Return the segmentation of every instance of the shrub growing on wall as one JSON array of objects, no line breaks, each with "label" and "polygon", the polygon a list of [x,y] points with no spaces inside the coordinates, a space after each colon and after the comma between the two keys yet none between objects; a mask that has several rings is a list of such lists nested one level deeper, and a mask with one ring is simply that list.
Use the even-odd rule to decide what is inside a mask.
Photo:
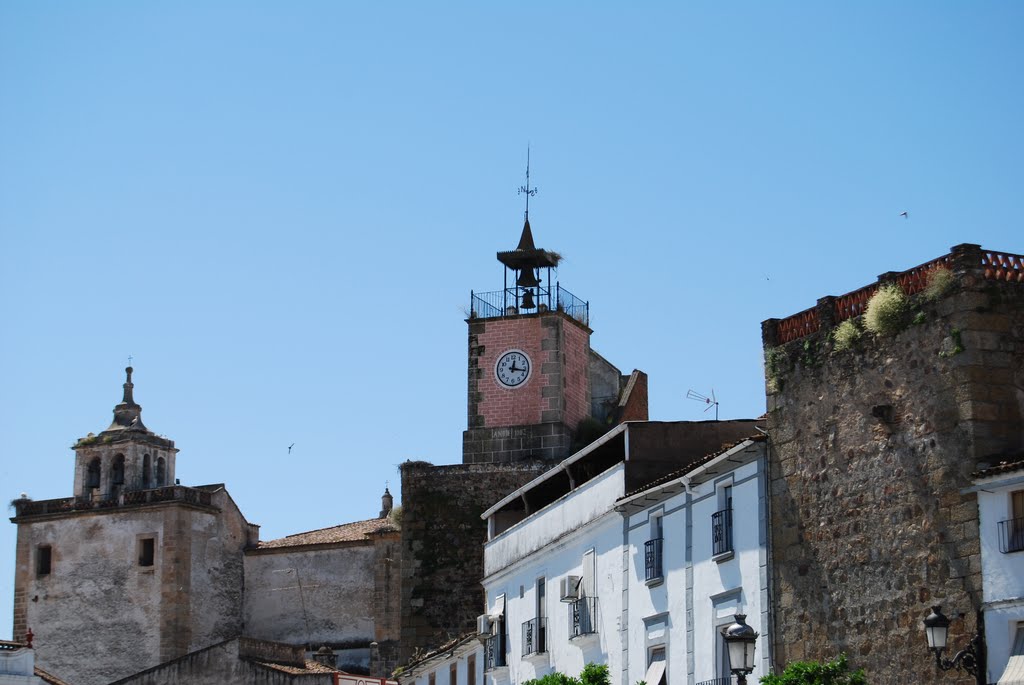
[{"label": "shrub growing on wall", "polygon": [[954,282],[954,276],[950,269],[943,267],[938,267],[929,273],[924,291],[925,298],[929,300],[935,300],[947,292],[952,286]]},{"label": "shrub growing on wall", "polygon": [[899,285],[891,284],[882,287],[872,296],[867,305],[864,317],[865,328],[878,335],[893,335],[905,327],[909,309],[909,300]]},{"label": "shrub growing on wall", "polygon": [[849,319],[840,323],[833,333],[834,345],[834,351],[842,351],[852,349],[859,338],[861,334],[861,330],[854,320]]}]

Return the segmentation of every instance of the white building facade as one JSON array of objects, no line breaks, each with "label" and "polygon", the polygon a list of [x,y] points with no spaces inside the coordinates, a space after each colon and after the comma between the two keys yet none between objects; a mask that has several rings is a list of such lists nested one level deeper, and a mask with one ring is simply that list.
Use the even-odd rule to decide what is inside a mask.
[{"label": "white building facade", "polygon": [[[765,546],[765,441],[751,422],[722,422],[718,424],[626,423],[485,511],[489,532],[484,555],[487,614],[480,619],[480,631],[491,633],[484,650],[485,671],[495,685],[515,685],[556,671],[577,677],[587,663],[607,664],[612,682],[629,685],[640,680],[693,684],[716,677],[722,659],[714,631],[733,622],[736,613],[747,612],[755,629],[767,636],[767,556]],[[715,553],[712,522],[721,520],[718,533],[728,534],[728,545]],[[660,566],[653,577],[648,565],[656,552]]]},{"label": "white building facade", "polygon": [[661,680],[669,685],[724,685],[733,683],[726,647],[720,632],[741,614],[760,635],[756,644],[757,664],[748,681],[753,682],[770,671],[769,566],[767,543],[766,440],[746,440],[694,467],[623,499],[618,506],[626,518],[626,566],[624,574],[628,605],[622,683]]},{"label": "white building facade", "polygon": [[1024,461],[1015,461],[979,471],[975,475],[979,512],[979,525],[983,586],[983,605],[988,673],[987,682],[1024,684]]}]

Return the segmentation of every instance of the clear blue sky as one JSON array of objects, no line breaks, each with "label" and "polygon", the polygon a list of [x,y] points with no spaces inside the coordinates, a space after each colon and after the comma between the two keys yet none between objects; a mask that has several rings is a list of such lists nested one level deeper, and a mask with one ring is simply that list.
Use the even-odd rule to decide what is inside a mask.
[{"label": "clear blue sky", "polygon": [[[559,281],[591,304],[593,347],[622,369],[649,372],[652,419],[708,419],[686,391],[716,391],[724,418],[760,416],[764,406],[759,324],[868,283],[882,272],[909,268],[966,241],[1021,254],[1024,208],[1024,4],[1017,2],[684,3],[28,2],[0,4],[0,428],[0,496],[50,498],[72,494],[73,441],[108,426],[130,353],[146,426],[178,442],[178,475],[185,484],[225,482],[249,519],[262,525],[264,539],[377,515],[385,480],[398,492],[398,464],[406,459],[457,462],[466,421],[466,312],[470,289],[497,290],[503,281],[495,251],[514,248],[521,228],[523,170],[529,141],[538,195],[530,204],[537,244],[564,254]],[[0,525],[0,638],[10,633],[15,526]]]}]

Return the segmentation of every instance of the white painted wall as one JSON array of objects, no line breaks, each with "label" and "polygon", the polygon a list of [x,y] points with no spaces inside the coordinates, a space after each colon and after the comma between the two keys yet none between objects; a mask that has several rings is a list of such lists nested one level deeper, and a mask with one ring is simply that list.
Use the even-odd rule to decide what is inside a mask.
[{"label": "white painted wall", "polygon": [[[512,527],[485,545],[485,573],[484,584],[489,614],[501,613],[503,595],[508,635],[508,667],[487,673],[495,684],[517,684],[557,670],[576,677],[587,662],[608,664],[613,682],[621,671],[622,647],[619,633],[622,610],[622,519],[614,509],[615,501],[624,494],[623,464],[619,464]],[[570,639],[570,604],[559,601],[560,580],[570,574],[585,578],[583,592],[598,599],[597,634]],[[546,653],[522,657],[522,623],[537,616],[537,581],[542,576],[546,582]],[[585,569],[585,558],[592,566]]]},{"label": "white painted wall", "polygon": [[[694,684],[728,674],[717,672],[716,631],[721,624],[730,622],[737,611],[747,614],[747,623],[761,634],[757,644],[758,666],[751,675],[751,683],[769,671],[768,635],[767,570],[763,457],[764,443],[755,443],[744,457],[749,462],[731,470],[721,466],[715,475],[700,475],[693,480],[708,480],[692,486],[691,495],[684,492],[659,498],[656,488],[650,493],[656,500],[642,509],[629,508],[627,516],[627,614],[626,639],[628,655],[622,680],[629,684],[645,678],[649,649],[658,642],[666,643],[667,681],[670,685]],[[720,509],[718,489],[730,481],[733,486],[733,556],[716,560],[712,558],[712,514]],[[645,580],[644,545],[652,536],[651,516],[662,514],[664,582],[649,585]],[[664,639],[656,634],[662,621],[668,630]]]},{"label": "white painted wall", "polygon": [[[434,685],[469,685],[470,658],[472,655],[474,675],[473,685],[484,685],[484,656],[482,644],[474,638],[458,645],[450,651],[446,650],[435,656],[426,659],[414,665],[396,678],[400,685],[430,685],[430,674],[434,674]],[[456,682],[451,682],[451,672],[450,668],[452,663],[456,663]]]},{"label": "white painted wall", "polygon": [[26,648],[18,649],[0,649],[0,685],[42,685],[42,679],[34,675],[34,653],[32,649]]},{"label": "white painted wall", "polygon": [[1024,551],[1002,554],[999,547],[999,522],[1011,518],[1010,492],[1024,489],[1024,482],[1016,482],[1024,475],[1024,471],[978,480],[979,532],[981,551],[986,640],[990,682],[997,680],[1006,666],[1018,622],[1024,621]]},{"label": "white painted wall", "polygon": [[513,526],[485,544],[484,565],[484,575],[489,576],[499,572],[520,560],[554,542],[568,533],[586,525],[613,507],[616,500],[624,494],[624,464],[618,464]]}]

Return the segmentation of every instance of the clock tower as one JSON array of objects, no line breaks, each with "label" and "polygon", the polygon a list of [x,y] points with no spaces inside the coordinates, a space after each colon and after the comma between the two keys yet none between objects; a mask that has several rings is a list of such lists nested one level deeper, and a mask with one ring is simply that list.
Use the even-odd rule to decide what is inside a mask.
[{"label": "clock tower", "polygon": [[468,427],[463,436],[463,463],[559,460],[568,456],[581,423],[592,417],[590,370],[593,354],[590,347],[589,305],[565,289],[551,276],[561,257],[557,253],[536,247],[527,215],[518,246],[513,250],[496,253],[504,268],[504,285],[500,291],[471,293],[468,357]]}]

